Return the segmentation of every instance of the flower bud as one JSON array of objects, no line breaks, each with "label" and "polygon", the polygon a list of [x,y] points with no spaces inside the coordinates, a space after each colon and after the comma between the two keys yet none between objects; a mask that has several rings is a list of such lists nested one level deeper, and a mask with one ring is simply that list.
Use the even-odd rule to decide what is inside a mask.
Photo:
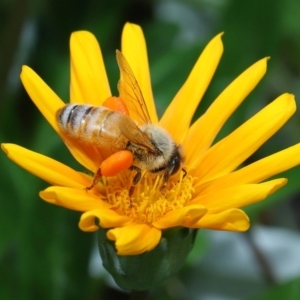
[{"label": "flower bud", "polygon": [[159,243],[153,250],[138,255],[126,256],[121,256],[116,253],[114,243],[106,238],[106,229],[98,229],[99,252],[102,258],[104,268],[112,275],[115,281],[120,287],[124,289],[141,291],[150,289],[162,285],[180,269],[193,246],[197,231],[198,230],[179,227],[165,230]]}]

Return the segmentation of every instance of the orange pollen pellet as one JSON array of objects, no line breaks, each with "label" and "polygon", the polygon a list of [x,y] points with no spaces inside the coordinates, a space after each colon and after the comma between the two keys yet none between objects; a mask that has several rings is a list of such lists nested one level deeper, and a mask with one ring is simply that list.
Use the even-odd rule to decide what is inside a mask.
[{"label": "orange pollen pellet", "polygon": [[127,169],[132,165],[133,161],[133,155],[130,151],[126,150],[122,150],[113,154],[103,161],[100,167],[101,171],[101,174],[108,177],[115,176],[121,172],[122,171]]},{"label": "orange pollen pellet", "polygon": [[112,110],[118,112],[122,114],[129,115],[129,113],[128,109],[126,105],[122,99],[123,98],[111,96],[106,99],[102,105],[103,106]]}]

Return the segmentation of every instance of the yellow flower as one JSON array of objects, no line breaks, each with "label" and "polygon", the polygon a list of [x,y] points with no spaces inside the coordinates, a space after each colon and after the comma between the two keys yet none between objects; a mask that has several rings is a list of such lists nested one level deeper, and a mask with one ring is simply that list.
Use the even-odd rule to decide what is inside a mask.
[{"label": "yellow flower", "polygon": [[[139,26],[127,23],[124,28],[122,39],[122,52],[129,63],[142,91],[152,122],[158,124],[169,132],[177,143],[181,144],[184,152],[185,160],[184,165],[187,175],[182,171],[170,179],[163,193],[160,188],[160,177],[146,172],[130,198],[128,192],[131,185],[133,171],[124,171],[114,177],[104,178],[91,191],[86,191],[85,187],[89,186],[93,177],[75,170],[53,159],[12,144],[3,144],[2,147],[10,159],[35,175],[50,183],[51,186],[40,193],[40,197],[47,202],[83,212],[78,226],[84,231],[95,231],[100,227],[109,229],[106,236],[115,243],[118,255],[136,255],[152,249],[159,243],[163,229],[181,226],[191,228],[203,228],[234,231],[246,231],[249,227],[249,219],[240,207],[262,200],[288,182],[285,178],[266,180],[270,177],[295,166],[300,163],[300,143],[244,167],[237,168],[282,126],[296,110],[294,98],[292,94],[283,94],[226,137],[213,145],[214,139],[228,118],[257,84],[265,73],[267,58],[260,60],[249,68],[230,84],[217,98],[209,108],[196,122],[191,125],[191,119],[215,71],[223,51],[223,47],[220,34],[210,41],[199,58],[186,81],[176,95],[161,119],[158,120],[152,93],[146,47],[142,31]],[[71,54],[71,70],[70,103],[101,105],[111,94],[100,48],[94,36],[86,31],[72,33],[70,42]],[[94,146],[86,145],[75,140],[60,131],[55,117],[56,111],[64,106],[64,102],[52,91],[32,69],[24,65],[21,75],[22,82],[29,95],[46,119],[61,137],[76,160],[89,171],[95,173],[106,156],[104,152]],[[136,120],[136,113],[131,111],[131,117]]]}]

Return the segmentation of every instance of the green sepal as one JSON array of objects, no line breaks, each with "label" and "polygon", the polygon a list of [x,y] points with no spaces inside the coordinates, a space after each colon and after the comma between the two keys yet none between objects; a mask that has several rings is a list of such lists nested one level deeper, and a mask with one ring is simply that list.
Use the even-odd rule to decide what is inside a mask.
[{"label": "green sepal", "polygon": [[181,267],[192,248],[196,237],[197,229],[179,228],[174,228],[163,231],[162,237],[158,245],[152,250],[139,255],[125,256],[117,255],[114,242],[107,239],[106,234],[107,230],[103,229],[98,230],[99,251],[102,259],[104,268],[112,275],[115,281],[120,287],[124,289],[141,291],[150,289],[164,284],[164,282],[176,274]]}]

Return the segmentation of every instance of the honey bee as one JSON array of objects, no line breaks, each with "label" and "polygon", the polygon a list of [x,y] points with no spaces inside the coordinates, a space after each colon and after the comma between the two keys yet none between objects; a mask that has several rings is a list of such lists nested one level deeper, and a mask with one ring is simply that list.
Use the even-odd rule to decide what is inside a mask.
[{"label": "honey bee", "polygon": [[[183,158],[182,150],[181,146],[175,143],[173,139],[167,131],[157,125],[152,124],[141,90],[135,77],[127,61],[120,51],[116,50],[117,60],[121,75],[121,78],[118,84],[118,88],[121,98],[118,100],[127,99],[126,104],[129,110],[134,112],[139,118],[139,125],[131,118],[126,114],[108,108],[104,106],[97,106],[77,104],[68,104],[57,111],[56,117],[60,130],[79,141],[88,144],[110,151],[112,155],[116,155],[124,150],[129,151],[132,155],[132,160],[127,168],[136,172],[132,181],[132,186],[138,184],[141,179],[143,169],[155,174],[162,174],[163,178],[163,185],[166,185],[170,177],[176,173],[182,168]],[[90,186],[86,188],[88,190],[94,187],[103,175],[100,166]]]}]

